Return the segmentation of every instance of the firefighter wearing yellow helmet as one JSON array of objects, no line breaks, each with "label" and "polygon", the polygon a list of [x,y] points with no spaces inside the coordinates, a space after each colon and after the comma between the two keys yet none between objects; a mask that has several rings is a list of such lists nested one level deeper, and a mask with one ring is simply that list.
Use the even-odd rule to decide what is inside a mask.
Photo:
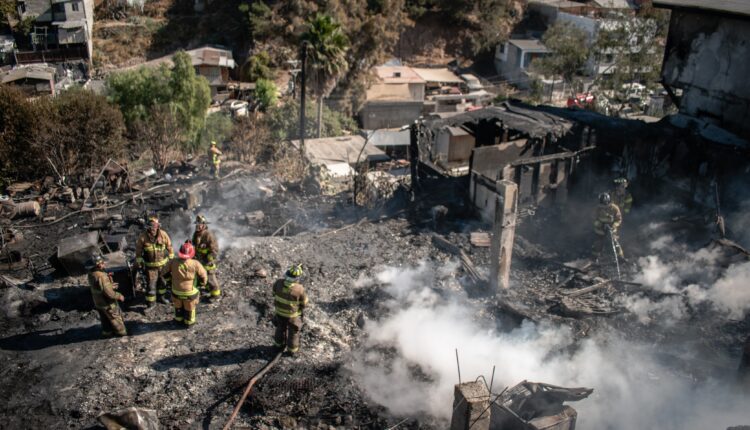
[{"label": "firefighter wearing yellow helmet", "polygon": [[167,263],[174,257],[174,253],[169,235],[160,228],[160,224],[157,217],[153,216],[148,219],[147,229],[141,234],[136,243],[136,268],[144,268],[148,288],[145,296],[146,302],[148,307],[154,307],[157,298],[163,303],[169,304],[170,302],[166,296],[167,292],[166,283],[164,279]]},{"label": "firefighter wearing yellow helmet", "polygon": [[303,286],[299,281],[303,273],[302,266],[298,264],[289,267],[283,279],[279,279],[274,283],[273,288],[275,307],[275,314],[274,321],[276,328],[274,339],[275,346],[280,349],[286,349],[289,354],[296,354],[300,348],[300,333],[303,323],[304,311],[308,304],[308,297]]}]

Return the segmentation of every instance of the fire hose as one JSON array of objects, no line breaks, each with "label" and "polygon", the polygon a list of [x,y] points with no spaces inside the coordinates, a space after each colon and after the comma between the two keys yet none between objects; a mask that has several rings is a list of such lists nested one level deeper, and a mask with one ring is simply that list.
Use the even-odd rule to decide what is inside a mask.
[{"label": "fire hose", "polygon": [[241,408],[251,391],[255,383],[259,380],[279,361],[282,356],[282,352],[278,352],[274,358],[270,361],[250,379],[240,400],[234,409],[223,429],[224,430],[229,430]]}]

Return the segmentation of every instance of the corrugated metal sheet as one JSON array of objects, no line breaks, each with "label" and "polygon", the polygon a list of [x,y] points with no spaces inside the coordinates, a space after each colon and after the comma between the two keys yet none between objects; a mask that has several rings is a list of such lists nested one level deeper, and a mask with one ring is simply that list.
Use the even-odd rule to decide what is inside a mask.
[{"label": "corrugated metal sheet", "polygon": [[700,9],[721,12],[739,14],[750,16],[750,0],[654,0],[653,3],[655,7],[676,8]]},{"label": "corrugated metal sheet", "polygon": [[413,71],[426,82],[449,83],[462,83],[463,81],[461,78],[447,68],[413,68]]}]

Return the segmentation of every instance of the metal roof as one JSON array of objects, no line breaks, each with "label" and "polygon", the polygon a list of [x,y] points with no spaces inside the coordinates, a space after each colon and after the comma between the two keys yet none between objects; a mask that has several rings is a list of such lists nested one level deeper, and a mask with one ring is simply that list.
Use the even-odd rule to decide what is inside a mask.
[{"label": "metal roof", "polygon": [[379,66],[374,68],[375,72],[380,79],[385,83],[391,84],[408,83],[422,83],[426,82],[411,68],[406,66]]},{"label": "metal roof", "polygon": [[750,0],[653,0],[654,7],[673,8],[699,9],[726,13],[746,15],[750,16]]},{"label": "metal roof", "polygon": [[408,130],[394,129],[377,129],[375,130],[361,130],[365,135],[369,134],[368,145],[371,144],[377,147],[402,146],[410,146],[410,134]]},{"label": "metal roof", "polygon": [[[326,164],[347,163],[351,165],[355,165],[361,151],[362,157],[360,161],[385,161],[390,158],[381,150],[368,141],[366,147],[363,148],[365,140],[362,136],[356,135],[344,136],[313,139],[305,139],[305,155],[313,164]],[[299,140],[294,140],[292,145],[299,146]]]},{"label": "metal roof", "polygon": [[0,75],[0,80],[2,83],[6,83],[24,79],[34,79],[39,80],[52,81],[55,75],[54,68],[44,67],[19,67]]},{"label": "metal roof", "polygon": [[504,102],[502,105],[494,106],[463,113],[447,118],[424,120],[423,125],[433,131],[448,127],[460,126],[469,123],[476,123],[482,120],[496,120],[506,127],[524,133],[533,138],[541,138],[550,134],[557,138],[567,134],[574,123],[560,116]]},{"label": "metal roof", "polygon": [[464,81],[458,76],[447,68],[413,68],[414,72],[426,82],[451,83],[463,83]]},{"label": "metal roof", "polygon": [[548,50],[544,44],[538,39],[512,39],[507,42],[525,51],[548,52]]}]

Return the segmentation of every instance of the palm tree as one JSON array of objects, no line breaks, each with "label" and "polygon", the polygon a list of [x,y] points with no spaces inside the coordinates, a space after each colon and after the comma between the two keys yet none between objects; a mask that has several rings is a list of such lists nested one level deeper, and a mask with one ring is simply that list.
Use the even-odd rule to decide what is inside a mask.
[{"label": "palm tree", "polygon": [[317,122],[317,137],[321,138],[322,126],[323,99],[328,96],[348,67],[348,62],[346,58],[346,53],[349,47],[349,40],[337,22],[330,16],[318,13],[313,18],[308,24],[308,29],[302,36],[303,49],[307,50],[307,80],[318,103]]}]

